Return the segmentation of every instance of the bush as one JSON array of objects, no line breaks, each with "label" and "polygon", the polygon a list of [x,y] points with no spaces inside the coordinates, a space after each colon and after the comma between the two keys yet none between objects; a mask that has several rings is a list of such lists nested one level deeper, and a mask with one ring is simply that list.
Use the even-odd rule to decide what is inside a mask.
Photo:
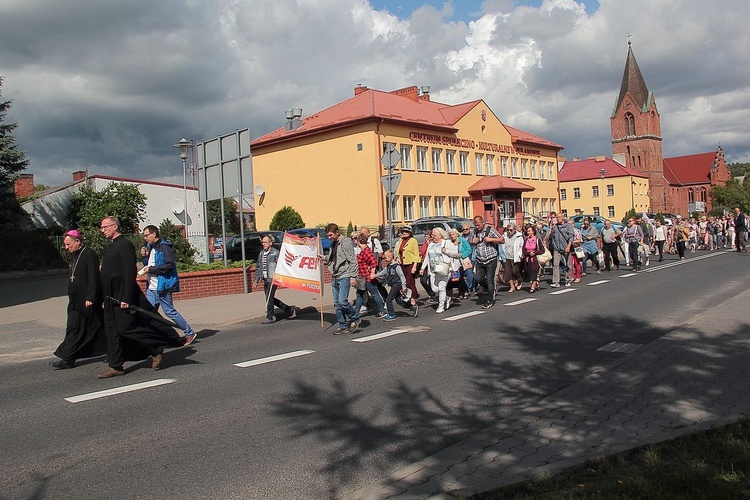
[{"label": "bush", "polygon": [[4,253],[3,257],[0,261],[0,272],[45,270],[52,269],[63,269],[69,266],[63,255],[62,242],[61,236],[54,236],[43,230],[22,231],[17,229],[9,230],[0,230],[0,237],[5,241],[12,242],[12,250]]},{"label": "bush", "polygon": [[296,210],[288,206],[284,206],[276,212],[271,221],[269,227],[270,230],[286,231],[304,227],[304,223],[302,218]]}]

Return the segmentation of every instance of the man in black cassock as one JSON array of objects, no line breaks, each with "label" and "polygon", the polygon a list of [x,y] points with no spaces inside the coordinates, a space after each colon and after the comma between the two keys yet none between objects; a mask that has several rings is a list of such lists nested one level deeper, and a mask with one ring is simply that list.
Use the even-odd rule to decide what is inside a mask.
[{"label": "man in black cassock", "polygon": [[67,321],[65,338],[54,354],[61,360],[49,363],[55,369],[74,368],[76,359],[103,355],[106,351],[106,338],[104,334],[98,257],[95,252],[86,246],[79,231],[74,229],[67,232],[64,237],[64,247],[72,256],[71,272],[69,277],[68,290],[69,301],[67,309]]},{"label": "man in black cassock", "polygon": [[138,361],[151,356],[153,369],[159,369],[165,347],[177,347],[183,345],[184,341],[173,328],[163,323],[133,312],[127,308],[132,304],[151,312],[155,311],[142,292],[136,281],[136,255],[134,245],[121,234],[119,220],[114,217],[106,217],[101,221],[100,229],[103,235],[113,241],[103,257],[100,275],[104,302],[105,331],[107,340],[109,369],[99,374],[97,378],[108,378],[125,374],[123,367],[124,361]]}]

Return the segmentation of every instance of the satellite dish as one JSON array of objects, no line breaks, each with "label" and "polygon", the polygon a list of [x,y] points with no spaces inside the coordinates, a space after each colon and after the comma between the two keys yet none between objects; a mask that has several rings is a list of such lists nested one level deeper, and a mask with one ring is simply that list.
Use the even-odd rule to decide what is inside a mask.
[{"label": "satellite dish", "polygon": [[174,199],[171,204],[171,210],[176,214],[182,213],[184,210],[184,201],[181,199]]},{"label": "satellite dish", "polygon": [[263,186],[261,185],[257,185],[254,191],[255,195],[259,197],[265,194],[265,190]]}]

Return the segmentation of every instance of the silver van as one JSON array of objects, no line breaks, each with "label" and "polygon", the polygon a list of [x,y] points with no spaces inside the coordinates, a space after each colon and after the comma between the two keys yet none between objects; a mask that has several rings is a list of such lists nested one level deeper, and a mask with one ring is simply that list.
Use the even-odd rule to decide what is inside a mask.
[{"label": "silver van", "polygon": [[464,224],[467,224],[471,227],[473,227],[473,220],[461,217],[449,217],[438,216],[434,217],[427,217],[418,219],[410,223],[414,236],[421,246],[424,242],[426,233],[436,227],[441,227],[447,232],[449,232],[451,228],[456,228],[460,234]]}]

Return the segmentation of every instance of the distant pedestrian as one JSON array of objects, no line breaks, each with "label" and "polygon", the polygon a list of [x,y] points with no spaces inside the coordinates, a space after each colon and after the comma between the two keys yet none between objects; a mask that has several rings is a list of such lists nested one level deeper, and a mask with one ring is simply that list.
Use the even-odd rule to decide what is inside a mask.
[{"label": "distant pedestrian", "polygon": [[96,356],[106,353],[106,339],[103,328],[102,301],[101,288],[99,280],[99,266],[97,254],[85,245],[83,237],[78,230],[74,229],[66,233],[63,240],[65,248],[72,256],[72,263],[68,285],[67,323],[64,340],[54,353],[61,360],[49,363],[54,369],[69,369],[74,367],[77,359]]},{"label": "distant pedestrian", "polygon": [[739,207],[735,207],[735,219],[734,228],[736,241],[735,242],[735,246],[736,252],[742,252],[746,253],[747,238],[748,228],[746,216]]},{"label": "distant pedestrian", "polygon": [[270,236],[263,236],[261,240],[262,249],[258,256],[256,263],[256,268],[254,281],[256,284],[263,281],[264,285],[264,292],[266,299],[266,316],[261,324],[270,324],[275,321],[274,308],[277,307],[283,310],[286,317],[290,318],[293,312],[293,308],[275,297],[276,285],[273,284],[273,278],[278,260],[279,256],[279,251],[272,246],[272,242]]}]

